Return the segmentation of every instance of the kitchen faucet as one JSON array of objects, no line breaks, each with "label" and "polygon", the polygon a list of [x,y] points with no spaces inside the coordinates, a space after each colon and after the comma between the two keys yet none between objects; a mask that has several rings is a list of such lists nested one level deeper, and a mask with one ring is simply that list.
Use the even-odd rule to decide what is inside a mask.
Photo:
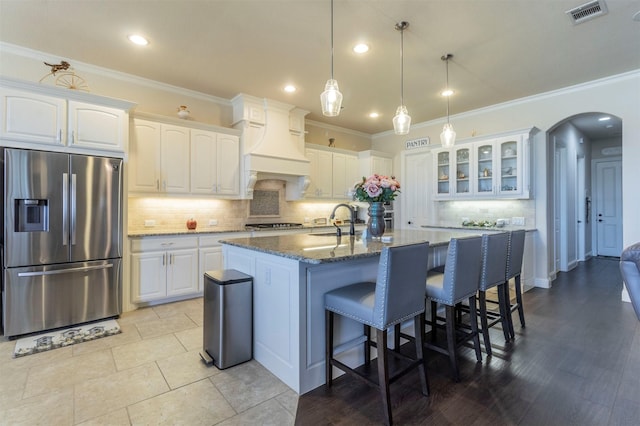
[{"label": "kitchen faucet", "polygon": [[[330,219],[335,219],[335,214],[336,210],[340,207],[345,207],[349,209],[351,218],[350,223],[350,235],[355,235],[355,229],[354,225],[355,221],[355,211],[352,207],[347,204],[342,203],[335,206],[330,216]],[[336,227],[337,236],[339,237],[342,235],[342,231],[340,227],[337,226],[334,221],[333,225]]]}]

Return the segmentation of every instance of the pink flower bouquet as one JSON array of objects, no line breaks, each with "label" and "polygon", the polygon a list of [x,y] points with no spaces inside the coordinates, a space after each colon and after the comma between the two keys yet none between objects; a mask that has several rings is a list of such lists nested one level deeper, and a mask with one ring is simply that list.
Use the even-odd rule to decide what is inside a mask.
[{"label": "pink flower bouquet", "polygon": [[361,182],[357,183],[355,186],[355,190],[354,199],[364,202],[381,202],[392,201],[400,192],[400,183],[392,176],[390,177],[382,175],[374,174],[367,178],[363,177]]}]

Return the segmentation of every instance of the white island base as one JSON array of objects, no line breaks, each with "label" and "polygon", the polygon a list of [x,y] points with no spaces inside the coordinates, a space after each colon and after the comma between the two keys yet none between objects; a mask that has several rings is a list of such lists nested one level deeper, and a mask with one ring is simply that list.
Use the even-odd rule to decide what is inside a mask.
[{"label": "white island base", "polygon": [[[253,286],[254,316],[253,357],[297,393],[303,394],[325,383],[325,327],[324,294],[336,288],[363,281],[376,281],[380,251],[384,245],[394,245],[422,241],[430,241],[430,266],[444,264],[449,238],[464,236],[449,232],[413,231],[407,234],[394,232],[394,242],[389,244],[359,240],[353,237],[342,237],[341,244],[336,244],[336,237],[321,237],[298,235],[236,239],[223,241],[225,268],[238,270],[254,277]],[[343,352],[337,357],[348,365],[355,366],[363,363],[363,325],[338,315],[335,325],[336,352]]]}]

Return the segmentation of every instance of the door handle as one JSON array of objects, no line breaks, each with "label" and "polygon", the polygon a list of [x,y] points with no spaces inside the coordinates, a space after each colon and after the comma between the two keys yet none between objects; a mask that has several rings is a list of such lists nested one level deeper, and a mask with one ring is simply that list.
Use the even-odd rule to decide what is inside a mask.
[{"label": "door handle", "polygon": [[76,243],[77,214],[76,210],[77,208],[77,176],[75,173],[71,175],[71,237],[71,245],[75,245]]},{"label": "door handle", "polygon": [[68,243],[69,235],[69,182],[68,173],[63,173],[62,178],[62,234],[62,243],[65,247]]},{"label": "door handle", "polygon": [[603,222],[603,220],[602,219],[598,219],[598,222]]}]

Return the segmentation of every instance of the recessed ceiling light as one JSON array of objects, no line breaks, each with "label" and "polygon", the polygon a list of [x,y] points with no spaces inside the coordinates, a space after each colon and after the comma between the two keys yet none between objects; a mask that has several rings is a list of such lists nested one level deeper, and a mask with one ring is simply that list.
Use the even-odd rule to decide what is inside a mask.
[{"label": "recessed ceiling light", "polygon": [[297,88],[293,85],[287,85],[284,87],[284,91],[290,93],[296,92]]},{"label": "recessed ceiling light", "polygon": [[377,118],[379,117],[379,113],[375,112],[372,112],[367,115],[371,118]]},{"label": "recessed ceiling light", "polygon": [[441,95],[445,97],[452,96],[454,93],[455,92],[451,89],[446,89],[441,92]]},{"label": "recessed ceiling light", "polygon": [[139,45],[144,46],[149,44],[149,41],[144,37],[140,35],[133,34],[128,36],[128,39],[135,44]]},{"label": "recessed ceiling light", "polygon": [[353,51],[360,54],[365,53],[369,51],[369,47],[367,44],[363,43],[359,43],[353,47]]},{"label": "recessed ceiling light", "polygon": [[605,116],[600,118],[599,117],[598,121],[607,121],[611,119],[611,117],[607,116]]}]

